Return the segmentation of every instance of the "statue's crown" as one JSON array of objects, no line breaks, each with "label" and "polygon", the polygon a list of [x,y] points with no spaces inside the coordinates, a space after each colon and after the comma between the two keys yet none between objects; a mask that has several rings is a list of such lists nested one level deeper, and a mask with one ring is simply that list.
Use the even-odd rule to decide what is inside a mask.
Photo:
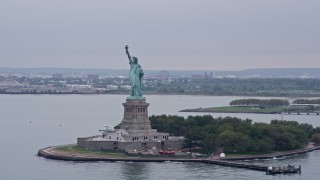
[{"label": "statue's crown", "polygon": [[132,57],[132,59],[138,61],[138,58],[136,57]]}]

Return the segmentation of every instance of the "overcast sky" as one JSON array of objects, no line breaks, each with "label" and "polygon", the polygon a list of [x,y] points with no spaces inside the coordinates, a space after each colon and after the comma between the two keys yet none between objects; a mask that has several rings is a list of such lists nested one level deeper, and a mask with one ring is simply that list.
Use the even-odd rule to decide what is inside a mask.
[{"label": "overcast sky", "polygon": [[0,0],[0,67],[59,67],[125,69],[129,68],[128,60],[125,54],[124,44],[129,44],[131,55],[139,57],[139,62],[144,69],[191,70],[239,70],[251,68],[312,67],[320,68],[320,0],[314,0],[116,0],[112,1],[104,0]]}]

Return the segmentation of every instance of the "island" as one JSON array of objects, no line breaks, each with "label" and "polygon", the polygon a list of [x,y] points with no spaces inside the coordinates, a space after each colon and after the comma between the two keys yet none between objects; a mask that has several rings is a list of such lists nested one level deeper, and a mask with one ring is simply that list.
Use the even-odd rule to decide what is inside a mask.
[{"label": "island", "polygon": [[305,99],[296,99],[291,104],[288,100],[282,99],[237,99],[230,102],[229,106],[217,107],[200,108],[188,109],[181,110],[180,112],[194,112],[229,113],[244,113],[267,114],[298,114],[296,115],[304,114],[308,114],[306,115],[312,114],[319,115],[320,111],[320,99],[311,99],[313,100]]},{"label": "island", "polygon": [[[77,145],[72,145],[52,146],[44,148],[38,151],[38,155],[46,158],[70,161],[110,161],[114,162],[119,161],[144,162],[164,162],[168,161],[179,162],[190,162],[212,164],[234,167],[246,168],[253,170],[264,171],[269,174],[278,173],[292,173],[301,172],[301,167],[298,168],[290,165],[283,168],[264,165],[254,165],[249,163],[237,162],[237,160],[270,159],[301,154],[320,149],[320,128],[305,123],[303,124],[293,121],[272,120],[271,123],[252,123],[252,120],[248,119],[243,120],[239,118],[228,117],[222,118],[214,118],[210,115],[198,116],[190,116],[186,118],[179,116],[157,115],[149,116],[151,127],[172,135],[185,137],[182,149],[175,150],[176,154],[169,150],[160,150],[156,153],[152,153],[143,149],[138,149],[134,152],[124,152],[120,150],[95,150]],[[226,156],[221,156],[222,152]]]},{"label": "island", "polygon": [[[194,162],[244,168],[255,170],[264,171],[270,174],[279,173],[292,173],[301,172],[301,167],[297,168],[291,165],[283,168],[232,162],[229,160],[259,159],[274,158],[304,153],[320,149],[320,128],[307,124],[302,124],[292,121],[273,120],[269,123],[254,123],[249,119],[242,119],[233,117],[215,118],[209,115],[184,117],[167,115],[148,115],[148,108],[150,104],[143,95],[141,83],[144,74],[143,70],[136,57],[131,57],[128,45],[124,46],[129,60],[130,70],[130,94],[122,104],[123,108],[123,117],[120,124],[116,126],[105,125],[104,129],[100,130],[101,134],[97,134],[87,137],[77,137],[77,144],[67,145],[50,146],[39,150],[38,155],[46,158],[71,161],[125,161],[148,162],[163,162],[167,161],[188,162]],[[241,99],[230,102],[231,108],[250,108],[254,107],[258,111],[257,107],[262,111],[270,111],[270,108],[275,108],[274,112],[279,112],[285,108],[290,104],[288,100],[278,99],[263,100],[259,99]],[[320,107],[314,106],[314,110]],[[298,101],[302,103],[306,101]]]}]

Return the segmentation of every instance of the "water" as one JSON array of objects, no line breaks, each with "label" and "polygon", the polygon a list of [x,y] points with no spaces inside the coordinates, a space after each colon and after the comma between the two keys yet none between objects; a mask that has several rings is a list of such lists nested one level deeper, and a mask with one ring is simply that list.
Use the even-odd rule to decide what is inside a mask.
[{"label": "water", "polygon": [[[305,155],[273,160],[267,160],[251,161],[246,163],[277,165],[285,165],[289,164],[302,165],[302,174],[267,176],[263,172],[196,163],[149,163],[117,162],[113,163],[105,162],[96,162],[86,163],[49,160],[36,155],[38,149],[54,145],[75,143],[77,137],[99,134],[98,129],[102,128],[104,124],[115,125],[121,122],[123,111],[122,104],[127,96],[121,95],[0,95],[0,135],[1,139],[0,152],[0,179],[9,180],[30,179],[34,180],[41,179],[55,180],[62,179],[75,179],[79,180],[96,179],[181,179],[286,179],[318,179],[320,172],[318,168],[318,162],[320,162],[320,151],[311,152]],[[174,114],[183,116],[194,115],[199,113],[184,113],[178,112],[180,109],[228,105],[230,101],[239,97],[186,96],[165,96],[154,95],[145,97],[150,104],[149,115],[156,114]],[[280,115],[231,114],[221,114],[211,113],[213,117],[224,116],[235,116],[243,118],[250,118],[257,122],[268,122],[272,119],[281,119]],[[320,116],[303,116],[285,115],[283,119],[309,123],[315,126],[320,126]]]}]

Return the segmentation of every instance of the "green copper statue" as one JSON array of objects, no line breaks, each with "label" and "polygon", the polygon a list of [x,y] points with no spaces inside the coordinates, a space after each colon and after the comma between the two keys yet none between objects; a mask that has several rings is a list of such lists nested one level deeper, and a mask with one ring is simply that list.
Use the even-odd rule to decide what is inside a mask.
[{"label": "green copper statue", "polygon": [[144,97],[142,95],[141,84],[141,80],[143,77],[144,73],[142,68],[138,62],[138,58],[136,57],[131,57],[128,50],[128,45],[125,46],[127,56],[128,56],[130,67],[130,71],[129,75],[131,88],[131,93],[129,99],[144,99]]}]

